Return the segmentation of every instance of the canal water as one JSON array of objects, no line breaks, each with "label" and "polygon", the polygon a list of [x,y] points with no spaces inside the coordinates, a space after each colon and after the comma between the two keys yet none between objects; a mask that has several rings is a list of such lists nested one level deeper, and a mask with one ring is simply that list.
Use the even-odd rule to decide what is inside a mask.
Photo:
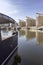
[{"label": "canal water", "polygon": [[[11,57],[11,61],[7,62],[5,65],[43,65],[43,31],[38,30],[40,31],[35,30],[37,31],[32,30],[34,31],[28,30],[21,30],[19,31],[18,32],[18,45],[16,46],[18,46],[13,55],[13,57]],[[10,31],[10,33],[11,33],[11,32]],[[6,34],[7,34],[7,33],[6,32]],[[16,42],[15,41],[15,43],[16,43]],[[14,43],[13,42],[13,44],[14,44]],[[16,54],[15,55],[15,53],[16,53]],[[11,63],[12,63],[13,64],[11,64]]]},{"label": "canal water", "polygon": [[20,55],[21,59],[21,63],[17,64],[20,65],[43,65],[43,32],[41,31],[37,31],[25,30],[21,30],[19,31],[18,42],[18,54]]}]

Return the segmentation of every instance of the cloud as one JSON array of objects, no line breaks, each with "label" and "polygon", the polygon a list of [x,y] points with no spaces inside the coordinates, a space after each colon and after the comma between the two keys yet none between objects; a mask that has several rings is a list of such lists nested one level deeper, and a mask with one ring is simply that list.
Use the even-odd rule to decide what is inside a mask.
[{"label": "cloud", "polygon": [[20,12],[18,10],[14,10],[7,13],[10,14],[16,14]]},{"label": "cloud", "polygon": [[1,0],[0,3],[0,13],[3,13],[8,15],[13,14],[17,14],[19,11],[15,8],[17,8],[14,4],[14,6],[7,1],[8,0],[4,1],[6,0]]}]

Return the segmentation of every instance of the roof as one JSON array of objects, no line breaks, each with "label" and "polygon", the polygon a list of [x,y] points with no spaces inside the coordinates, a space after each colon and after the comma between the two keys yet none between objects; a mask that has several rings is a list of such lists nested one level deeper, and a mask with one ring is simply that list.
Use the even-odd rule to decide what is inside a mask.
[{"label": "roof", "polygon": [[43,17],[43,14],[39,13],[35,13],[38,15],[42,15]]},{"label": "roof", "polygon": [[16,21],[12,18],[4,14],[0,13],[0,24],[11,23],[15,23]]},{"label": "roof", "polygon": [[26,16],[27,20],[28,19],[36,20],[34,18]]}]

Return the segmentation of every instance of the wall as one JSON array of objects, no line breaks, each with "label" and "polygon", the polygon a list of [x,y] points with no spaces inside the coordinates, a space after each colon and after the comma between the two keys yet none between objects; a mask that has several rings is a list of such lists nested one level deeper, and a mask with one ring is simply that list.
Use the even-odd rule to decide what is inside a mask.
[{"label": "wall", "polygon": [[36,26],[36,20],[31,18],[26,18],[26,23],[27,27],[30,26]]},{"label": "wall", "polygon": [[37,16],[36,20],[37,18],[37,25],[38,27],[43,26],[43,16]]}]

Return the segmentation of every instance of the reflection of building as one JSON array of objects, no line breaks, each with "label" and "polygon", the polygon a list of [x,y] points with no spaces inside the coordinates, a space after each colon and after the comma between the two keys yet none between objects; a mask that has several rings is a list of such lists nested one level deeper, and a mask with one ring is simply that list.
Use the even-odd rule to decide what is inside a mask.
[{"label": "reflection of building", "polygon": [[32,18],[28,17],[26,17],[26,26],[28,27],[32,26],[36,26],[36,20]]},{"label": "reflection of building", "polygon": [[4,28],[9,27],[10,28],[11,27],[15,27],[16,25],[16,24],[15,20],[8,16],[4,14],[0,13],[0,28]]},{"label": "reflection of building", "polygon": [[29,40],[35,38],[36,34],[36,32],[28,31],[26,31],[26,39]]},{"label": "reflection of building", "polygon": [[19,32],[19,36],[24,36],[25,34],[25,30],[20,30]]},{"label": "reflection of building", "polygon": [[25,27],[26,25],[25,21],[23,20],[19,20],[19,26],[21,27]]},{"label": "reflection of building", "polygon": [[36,32],[37,36],[36,37],[38,43],[39,43],[43,42],[43,33],[41,32]]}]

